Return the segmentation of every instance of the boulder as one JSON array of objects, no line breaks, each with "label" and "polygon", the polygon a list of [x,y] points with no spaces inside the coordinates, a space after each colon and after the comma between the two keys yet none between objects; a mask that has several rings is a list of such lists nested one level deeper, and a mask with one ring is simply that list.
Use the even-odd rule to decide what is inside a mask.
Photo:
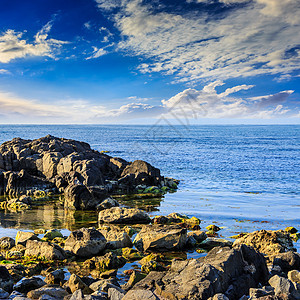
[{"label": "boulder", "polygon": [[73,252],[76,256],[85,257],[91,257],[97,255],[103,251],[106,245],[106,240],[102,233],[94,228],[81,228],[81,229],[73,231],[66,240],[65,243],[64,249]]},{"label": "boulder", "polygon": [[185,245],[187,241],[187,230],[179,226],[173,225],[167,226],[169,225],[151,225],[147,226],[143,226],[142,230],[138,233],[134,240],[134,244],[138,250],[143,251],[167,251],[180,250],[184,249]]},{"label": "boulder", "polygon": [[116,207],[120,206],[118,202],[115,199],[111,198],[107,198],[96,207],[98,211],[100,211],[114,207]]},{"label": "boulder", "polygon": [[8,299],[9,295],[10,294],[1,288],[0,289],[0,299]]},{"label": "boulder", "polygon": [[68,294],[66,290],[60,287],[50,286],[45,286],[29,292],[28,291],[27,297],[31,299],[40,299],[41,296],[46,295],[52,297],[57,300],[63,300],[65,296],[69,295]]},{"label": "boulder", "polygon": [[126,293],[122,300],[159,300],[159,299],[152,291],[148,290],[130,290],[130,291]]},{"label": "boulder", "polygon": [[[296,291],[295,287],[292,282],[288,279],[283,277],[277,276],[279,275],[274,275],[274,276],[270,278],[269,283],[274,289],[275,291],[275,295],[282,294],[288,294],[286,295],[293,294],[298,294]],[[299,292],[299,298],[297,299],[300,299],[300,294]]]},{"label": "boulder", "polygon": [[136,284],[132,289],[146,289],[153,290],[161,296],[167,299],[207,299],[217,294],[221,293],[230,299],[238,299],[249,292],[250,287],[266,283],[268,279],[268,272],[265,260],[262,254],[247,246],[243,245],[238,249],[232,249],[228,247],[217,247],[210,251],[206,257],[181,261],[173,260],[170,270],[166,272],[150,272],[147,277]]},{"label": "boulder", "polygon": [[16,237],[16,245],[20,244],[21,245],[26,246],[27,241],[32,240],[39,240],[39,239],[36,234],[35,234],[32,232],[28,232],[18,231]]},{"label": "boulder", "polygon": [[3,249],[8,250],[14,247],[15,245],[15,240],[9,237],[3,237],[1,238],[0,239],[0,249]]},{"label": "boulder", "polygon": [[274,255],[270,256],[269,255],[269,259],[273,264],[273,266],[279,266],[282,271],[285,272],[296,269],[300,270],[300,254],[292,251],[287,251],[289,252],[282,253],[278,253]]},{"label": "boulder", "polygon": [[45,242],[32,240],[28,240],[26,244],[25,256],[32,256],[43,257],[49,260],[62,260],[66,258],[65,252],[64,251],[61,247],[56,244],[52,244],[49,242]]},{"label": "boulder", "polygon": [[124,297],[125,292],[119,289],[115,288],[109,288],[108,291],[108,298],[111,300],[122,300]]},{"label": "boulder", "polygon": [[110,228],[108,229],[99,229],[99,230],[103,235],[105,238],[107,242],[106,247],[108,249],[117,249],[121,248],[132,247],[132,242],[128,234],[124,231],[117,228]]},{"label": "boulder", "polygon": [[0,288],[8,292],[11,292],[13,287],[13,279],[12,277],[8,271],[6,267],[2,266],[0,266]]},{"label": "boulder", "polygon": [[50,285],[54,285],[55,284],[59,285],[64,282],[64,277],[65,273],[62,269],[58,269],[51,272],[46,275],[45,282]]},{"label": "boulder", "polygon": [[268,230],[259,230],[261,231],[256,231],[248,234],[238,239],[234,242],[233,246],[244,244],[251,246],[258,251],[268,256],[289,251],[293,251],[297,250],[293,246],[293,242],[289,234],[282,230],[274,231]]},{"label": "boulder", "polygon": [[204,231],[196,230],[194,231],[192,231],[187,233],[188,237],[193,237],[195,239],[197,243],[200,243],[204,241],[207,237],[206,233]]},{"label": "boulder", "polygon": [[99,223],[125,224],[145,224],[150,223],[151,220],[147,213],[141,210],[136,208],[114,207],[113,208],[107,209],[104,210],[99,212],[99,216],[98,217]]},{"label": "boulder", "polygon": [[85,185],[79,184],[71,184],[66,188],[64,192],[65,202],[64,201],[65,208],[74,209],[80,209],[85,210],[90,209],[90,210],[94,209],[107,197],[107,193],[105,190],[101,189],[97,189],[92,190],[88,189]]},{"label": "boulder", "polygon": [[24,294],[28,293],[29,291],[37,289],[47,284],[40,278],[38,277],[32,277],[30,278],[24,278],[16,284],[15,284],[13,288],[17,291]]},{"label": "boulder", "polygon": [[80,277],[75,274],[72,274],[69,279],[66,283],[66,284],[70,289],[72,293],[73,293],[78,290],[82,290],[85,294],[90,294],[94,291],[88,287],[81,279]]}]

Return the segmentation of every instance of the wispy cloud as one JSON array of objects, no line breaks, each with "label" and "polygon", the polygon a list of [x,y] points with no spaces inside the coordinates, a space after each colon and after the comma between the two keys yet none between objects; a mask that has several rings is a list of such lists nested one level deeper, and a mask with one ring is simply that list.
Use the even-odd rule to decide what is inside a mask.
[{"label": "wispy cloud", "polygon": [[93,51],[92,55],[91,55],[85,59],[87,60],[101,57],[102,56],[107,54],[108,53],[105,49],[101,48],[93,47]]},{"label": "wispy cloud", "polygon": [[10,74],[10,72],[8,70],[4,69],[0,69],[0,74]]},{"label": "wispy cloud", "polygon": [[187,89],[166,100],[162,100],[160,105],[154,105],[138,102],[139,98],[134,96],[126,99],[132,102],[113,109],[109,109],[104,106],[96,105],[84,100],[62,100],[47,104],[37,100],[26,99],[17,96],[12,93],[0,92],[0,123],[11,122],[34,123],[116,123],[129,120],[138,119],[143,120],[162,117],[172,119],[172,118],[199,119],[209,118],[218,119],[227,118],[250,119],[263,119],[299,117],[300,107],[290,108],[287,99],[294,91],[282,91],[275,94],[256,97],[243,97],[235,95],[235,93],[248,90],[254,86],[248,85],[242,85],[228,88],[223,92],[217,92],[216,88],[225,84],[221,81],[216,81],[207,85],[201,90],[191,89]]},{"label": "wispy cloud", "polygon": [[[300,19],[300,2],[296,0],[213,0],[190,0],[186,2],[187,7],[180,12],[171,10],[155,9],[155,5],[151,5],[141,0],[96,0],[100,9],[107,11],[122,35],[122,39],[118,48],[130,55],[140,55],[152,59],[152,63],[144,63],[139,66],[142,73],[159,72],[176,75],[176,81],[190,82],[211,79],[253,76],[264,74],[288,74],[299,69],[300,61],[299,31]],[[213,3],[223,9],[223,14],[218,9],[218,16],[207,7]],[[198,2],[199,10],[188,10],[189,2]]]},{"label": "wispy cloud", "polygon": [[48,22],[34,37],[33,43],[21,37],[25,34],[21,32],[16,32],[13,30],[8,30],[0,36],[0,62],[4,63],[8,63],[12,60],[19,58],[22,58],[30,56],[44,56],[48,57],[55,58],[55,53],[62,45],[67,43],[66,41],[62,41],[50,38],[48,36],[52,26],[52,22]]}]

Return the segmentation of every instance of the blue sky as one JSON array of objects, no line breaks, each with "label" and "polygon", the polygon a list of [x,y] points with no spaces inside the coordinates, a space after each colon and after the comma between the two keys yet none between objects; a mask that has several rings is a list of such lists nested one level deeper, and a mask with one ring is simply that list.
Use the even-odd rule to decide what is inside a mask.
[{"label": "blue sky", "polygon": [[145,0],[27,0],[2,0],[0,14],[0,123],[84,123],[106,123],[151,124],[160,120],[184,121],[195,124],[300,124],[300,2],[296,0]]}]

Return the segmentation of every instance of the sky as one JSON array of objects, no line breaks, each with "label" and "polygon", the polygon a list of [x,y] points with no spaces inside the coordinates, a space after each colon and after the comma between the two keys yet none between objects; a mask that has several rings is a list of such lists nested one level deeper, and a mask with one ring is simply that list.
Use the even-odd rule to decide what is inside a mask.
[{"label": "sky", "polygon": [[0,12],[0,124],[152,124],[158,122],[171,122],[195,124],[300,124],[300,0],[79,0],[2,0]]}]

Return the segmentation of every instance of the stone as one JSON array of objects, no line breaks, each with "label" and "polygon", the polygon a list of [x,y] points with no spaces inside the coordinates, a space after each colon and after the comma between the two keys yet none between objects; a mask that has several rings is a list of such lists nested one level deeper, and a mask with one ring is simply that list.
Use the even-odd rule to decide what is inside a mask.
[{"label": "stone", "polygon": [[293,282],[300,284],[300,271],[298,270],[291,270],[293,271],[289,271],[288,274],[288,279]]},{"label": "stone", "polygon": [[64,277],[65,273],[62,269],[58,269],[51,272],[46,275],[45,282],[50,285],[54,285],[55,284],[59,285],[64,282]]},{"label": "stone", "polygon": [[66,240],[65,243],[64,250],[73,252],[76,256],[83,257],[91,257],[100,254],[104,249],[106,245],[106,240],[102,233],[94,228],[81,228],[81,229],[73,231]]},{"label": "stone", "polygon": [[202,241],[199,245],[202,248],[208,250],[210,250],[216,247],[231,247],[233,243],[230,241],[224,239],[212,237],[208,237],[208,238]]},{"label": "stone", "polygon": [[152,291],[148,290],[129,290],[122,299],[123,300],[159,300],[159,299]]},{"label": "stone", "polygon": [[199,243],[200,243],[206,239],[207,237],[206,233],[204,231],[196,230],[194,231],[192,231],[187,233],[188,237],[190,237],[190,236],[194,238],[198,244]]},{"label": "stone", "polygon": [[45,286],[34,290],[31,290],[29,293],[28,291],[27,297],[33,299],[38,299],[43,295],[47,295],[57,300],[63,300],[65,296],[69,295],[68,294],[66,290],[60,287],[50,286]]},{"label": "stone", "polygon": [[13,287],[13,279],[12,277],[5,266],[0,266],[0,288],[8,292],[11,292]]},{"label": "stone", "polygon": [[16,245],[20,244],[24,246],[26,246],[27,241],[32,240],[39,240],[39,239],[36,234],[35,234],[32,232],[28,232],[18,231],[16,236],[16,240],[15,241]]},{"label": "stone", "polygon": [[107,209],[104,210],[99,212],[99,216],[98,217],[99,223],[125,224],[146,224],[150,223],[151,220],[147,213],[141,210],[136,208],[114,207],[113,208]]},{"label": "stone", "polygon": [[49,242],[45,242],[32,240],[28,240],[26,245],[25,256],[30,256],[43,257],[49,260],[62,260],[66,258],[66,255],[64,251],[61,247],[56,244],[52,244]]},{"label": "stone", "polygon": [[274,295],[274,288],[270,287],[265,287],[263,288],[250,288],[249,291],[249,295],[251,299],[254,299],[262,297],[269,296],[270,294],[270,296]]},{"label": "stone", "polygon": [[217,293],[219,294],[216,294],[212,297],[208,299],[210,300],[229,300],[229,298],[225,295],[221,293]]},{"label": "stone", "polygon": [[62,238],[63,236],[61,232],[57,229],[49,229],[51,230],[47,230],[46,234],[45,232],[44,238],[48,240],[52,240],[57,237],[58,237]]},{"label": "stone", "polygon": [[15,245],[15,240],[13,238],[7,237],[3,237],[1,238],[0,239],[0,249],[8,250],[14,247]]},{"label": "stone", "polygon": [[274,255],[276,254],[295,250],[293,246],[293,242],[289,234],[282,230],[274,231],[268,230],[259,230],[261,231],[256,231],[248,234],[238,239],[234,242],[233,246],[241,244],[245,244],[251,246],[260,252],[266,255]]},{"label": "stone", "polygon": [[72,274],[66,284],[70,289],[72,293],[73,293],[78,290],[82,290],[84,292],[82,293],[90,294],[94,291],[88,287],[90,286],[88,286],[82,281],[80,277],[75,274]]},{"label": "stone", "polygon": [[143,279],[148,275],[143,273],[142,273],[135,270],[131,273],[129,280],[126,283],[126,284],[121,287],[125,290],[129,290],[130,289],[137,283]]},{"label": "stone", "polygon": [[108,291],[108,298],[111,300],[122,300],[124,297],[125,293],[126,292],[121,289],[117,288],[109,288]]},{"label": "stone", "polygon": [[300,269],[300,254],[292,251],[287,251],[289,252],[282,253],[278,253],[269,257],[270,260],[273,264],[273,266],[279,266],[283,272],[287,272],[294,269]]},{"label": "stone", "polygon": [[270,278],[269,283],[275,290],[275,294],[282,294],[280,293],[286,294],[290,294],[294,292],[295,292],[295,288],[292,282],[289,280],[283,277],[277,276],[279,275],[274,275],[274,276]]},{"label": "stone", "polygon": [[28,278],[24,278],[16,284],[15,284],[13,288],[17,291],[24,294],[28,293],[29,291],[37,289],[47,284],[40,278],[38,277],[33,276],[35,277]]},{"label": "stone", "polygon": [[98,211],[103,211],[101,210],[109,209],[113,207],[119,207],[120,205],[115,199],[111,198],[108,198],[103,201],[96,207]]},{"label": "stone", "polygon": [[138,250],[143,251],[168,251],[179,250],[183,249],[187,241],[187,230],[179,226],[173,225],[167,226],[169,225],[151,225],[149,226],[144,226],[134,239],[134,244]]},{"label": "stone", "polygon": [[110,230],[100,229],[99,230],[103,235],[105,238],[107,242],[106,247],[108,249],[117,249],[121,248],[132,247],[132,242],[129,236],[126,232],[116,228],[110,228]]}]

